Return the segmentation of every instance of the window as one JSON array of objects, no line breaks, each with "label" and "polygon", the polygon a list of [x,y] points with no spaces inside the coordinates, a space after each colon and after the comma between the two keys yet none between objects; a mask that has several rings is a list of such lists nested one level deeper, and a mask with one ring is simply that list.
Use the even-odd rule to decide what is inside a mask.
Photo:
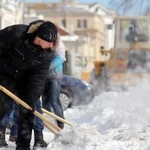
[{"label": "window", "polygon": [[108,24],[107,27],[108,30],[111,30],[113,28],[112,24]]},{"label": "window", "polygon": [[87,20],[83,20],[83,27],[86,28],[87,28]]},{"label": "window", "polygon": [[77,20],[77,28],[81,28],[81,20]]},{"label": "window", "polygon": [[75,59],[75,65],[78,66],[82,66],[82,57],[80,56],[76,56]]},{"label": "window", "polygon": [[62,21],[62,26],[65,27],[66,27],[66,20],[64,18]]}]

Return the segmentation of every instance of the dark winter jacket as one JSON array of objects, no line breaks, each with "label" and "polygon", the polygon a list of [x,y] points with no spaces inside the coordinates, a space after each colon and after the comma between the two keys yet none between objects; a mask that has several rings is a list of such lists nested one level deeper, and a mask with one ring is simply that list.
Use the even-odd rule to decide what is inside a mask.
[{"label": "dark winter jacket", "polygon": [[29,103],[31,101],[36,101],[40,96],[42,94],[43,86],[47,73],[50,63],[53,57],[55,51],[50,49],[44,50],[40,47],[33,44],[34,34],[34,30],[27,34],[30,30],[30,26],[24,25],[14,25],[1,30],[0,31],[0,74],[6,73],[13,77],[16,81],[20,79],[23,79],[19,81],[22,86],[24,81],[23,78],[28,78],[27,83],[27,89],[25,89],[27,92],[26,96],[27,98],[25,101]]}]

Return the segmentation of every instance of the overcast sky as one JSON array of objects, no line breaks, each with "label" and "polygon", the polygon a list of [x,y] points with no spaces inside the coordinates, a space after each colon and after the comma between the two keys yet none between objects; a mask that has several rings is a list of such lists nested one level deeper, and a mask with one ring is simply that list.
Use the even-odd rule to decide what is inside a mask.
[{"label": "overcast sky", "polygon": [[[146,9],[146,8],[150,6],[150,2],[147,1],[149,0],[137,0],[139,1],[133,0],[131,1],[130,5],[124,6],[126,5],[121,5],[123,7],[120,7],[120,3],[122,1],[115,1],[119,3],[114,3],[113,6],[111,2],[110,4],[110,1],[114,2],[111,0],[77,0],[78,2],[83,3],[97,3],[95,2],[102,4],[104,7],[109,8],[116,10],[119,14],[126,15],[140,15],[144,14],[144,13]],[[21,0],[19,1],[29,2],[33,1],[34,2],[59,2],[62,0]]]},{"label": "overcast sky", "polygon": [[[78,2],[85,3],[93,3],[97,2],[102,4],[107,7],[108,1],[110,0],[77,0]],[[21,0],[26,2],[28,1],[32,2],[31,1],[37,2],[41,1],[39,2],[49,2],[47,1],[52,2],[59,2],[62,0]]]}]

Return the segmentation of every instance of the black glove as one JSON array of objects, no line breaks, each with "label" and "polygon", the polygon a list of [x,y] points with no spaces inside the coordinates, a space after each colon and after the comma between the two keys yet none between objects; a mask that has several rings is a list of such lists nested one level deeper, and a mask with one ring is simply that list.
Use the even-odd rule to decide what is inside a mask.
[{"label": "black glove", "polygon": [[64,127],[64,123],[60,121],[57,120],[57,124],[59,128],[63,129]]},{"label": "black glove", "polygon": [[33,114],[36,108],[36,104],[38,99],[37,97],[35,101],[35,97],[34,99],[32,95],[31,99],[29,99],[26,101],[28,105],[33,109],[31,111]]},{"label": "black glove", "polygon": [[38,101],[31,101],[28,103],[32,109],[31,111],[33,114],[36,108],[36,102]]}]

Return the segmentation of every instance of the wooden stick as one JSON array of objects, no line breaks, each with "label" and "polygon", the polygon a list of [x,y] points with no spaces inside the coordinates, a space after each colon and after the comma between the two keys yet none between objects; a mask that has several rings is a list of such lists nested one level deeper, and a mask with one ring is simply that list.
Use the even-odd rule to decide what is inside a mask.
[{"label": "wooden stick", "polygon": [[[27,109],[32,110],[32,108],[26,103],[18,97],[12,93],[4,87],[0,85],[0,90],[2,91],[9,96],[16,102],[23,106]],[[60,128],[56,125],[50,121],[45,117],[41,114],[35,110],[33,113],[42,120],[44,121],[54,128],[55,130],[60,131],[61,131],[61,128]]]},{"label": "wooden stick", "polygon": [[48,129],[53,133],[56,135],[58,135],[58,131],[54,130],[49,124],[44,121],[44,126]]},{"label": "wooden stick", "polygon": [[60,128],[56,125],[47,119],[47,118],[37,111],[34,111],[34,114],[42,120],[44,121],[54,128],[55,130],[60,131],[61,131],[61,128]]},{"label": "wooden stick", "polygon": [[42,111],[52,117],[55,118],[55,119],[67,124],[68,125],[72,126],[72,124],[66,120],[58,116],[53,113],[50,112],[43,108],[42,107]]}]

